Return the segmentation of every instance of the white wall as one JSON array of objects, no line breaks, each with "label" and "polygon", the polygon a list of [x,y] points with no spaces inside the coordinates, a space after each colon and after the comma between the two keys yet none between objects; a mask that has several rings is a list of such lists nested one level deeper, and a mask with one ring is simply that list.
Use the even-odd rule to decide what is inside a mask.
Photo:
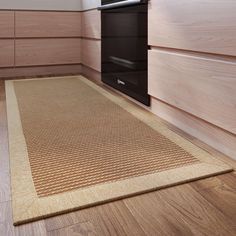
[{"label": "white wall", "polygon": [[87,10],[96,8],[101,5],[101,0],[0,0],[0,10],[3,9],[24,10],[59,10],[74,11]]},{"label": "white wall", "polygon": [[[82,10],[81,5],[82,7],[81,0],[0,0],[0,9],[9,9],[18,10],[16,9],[25,10],[63,10],[74,11],[78,11]],[[86,0],[89,1],[91,0]]]},{"label": "white wall", "polygon": [[81,0],[82,2],[82,8],[83,10],[87,10],[91,9],[96,8],[101,5],[101,0]]}]

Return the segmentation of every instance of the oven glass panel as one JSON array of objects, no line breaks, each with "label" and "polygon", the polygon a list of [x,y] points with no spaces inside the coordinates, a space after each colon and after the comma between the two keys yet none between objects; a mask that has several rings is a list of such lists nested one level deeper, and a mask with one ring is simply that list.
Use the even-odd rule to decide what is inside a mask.
[{"label": "oven glass panel", "polygon": [[131,96],[147,105],[149,104],[149,97],[147,94],[147,48],[148,50],[147,41],[147,4],[138,5],[107,10],[102,11],[102,81],[112,86]]},{"label": "oven glass panel", "polygon": [[127,1],[125,0],[103,0],[101,1],[102,5],[104,5],[118,2]]}]

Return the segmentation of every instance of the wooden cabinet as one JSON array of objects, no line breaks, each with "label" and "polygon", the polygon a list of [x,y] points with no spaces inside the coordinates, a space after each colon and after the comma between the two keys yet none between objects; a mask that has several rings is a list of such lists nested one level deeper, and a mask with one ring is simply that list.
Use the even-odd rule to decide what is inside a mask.
[{"label": "wooden cabinet", "polygon": [[32,38],[35,37],[47,37],[45,38],[52,37],[77,37],[81,36],[81,12],[52,12],[30,11],[15,11],[16,33],[16,37]]},{"label": "wooden cabinet", "polygon": [[0,11],[0,38],[13,38],[14,36],[14,11]]},{"label": "wooden cabinet", "polygon": [[236,0],[151,0],[149,6],[148,28],[149,40],[149,45],[195,51],[236,56]]},{"label": "wooden cabinet", "polygon": [[14,66],[14,40],[10,39],[0,39],[0,67],[10,67]]},{"label": "wooden cabinet", "polygon": [[16,66],[22,66],[45,65],[49,65],[70,64],[76,64],[81,63],[81,38],[54,38],[50,39],[45,38],[43,39],[16,39],[15,52],[16,62]]},{"label": "wooden cabinet", "polygon": [[236,59],[228,60],[222,60],[219,58],[209,57],[199,54],[187,54],[176,52],[161,50],[149,50],[149,81],[148,90],[150,95],[159,99],[173,106],[183,110],[209,122],[230,132],[236,134]]},{"label": "wooden cabinet", "polygon": [[97,10],[91,10],[93,11],[88,11],[82,12],[82,36],[86,38],[92,38],[101,39],[101,12]]},{"label": "wooden cabinet", "polygon": [[82,64],[100,72],[101,72],[101,41],[99,40],[83,39],[82,42]]}]

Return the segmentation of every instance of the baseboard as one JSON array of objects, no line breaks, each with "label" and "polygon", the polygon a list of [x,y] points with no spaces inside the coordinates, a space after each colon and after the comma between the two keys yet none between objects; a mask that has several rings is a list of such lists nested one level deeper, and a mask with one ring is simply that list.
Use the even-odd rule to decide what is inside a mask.
[{"label": "baseboard", "polygon": [[52,76],[69,75],[80,74],[82,69],[81,68],[81,64],[74,64],[72,65],[61,65],[43,66],[25,67],[5,68],[1,68],[0,71],[0,79],[6,79],[31,77],[48,76]]},{"label": "baseboard", "polygon": [[87,78],[94,81],[98,83],[101,83],[101,72],[95,70],[85,65],[82,65],[81,74]]},{"label": "baseboard", "polygon": [[235,160],[236,160],[236,135],[230,133],[224,130],[202,120],[185,112],[158,100],[152,97],[151,102],[151,112],[183,131],[188,134],[196,138],[217,150]]}]

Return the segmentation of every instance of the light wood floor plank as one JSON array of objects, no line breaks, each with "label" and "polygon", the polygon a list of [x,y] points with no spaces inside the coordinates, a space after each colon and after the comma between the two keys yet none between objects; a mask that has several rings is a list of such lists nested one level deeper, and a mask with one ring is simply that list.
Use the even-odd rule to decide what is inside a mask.
[{"label": "light wood floor plank", "polygon": [[10,174],[6,172],[0,172],[0,203],[8,201],[11,199],[11,195],[10,178]]},{"label": "light wood floor plank", "polygon": [[0,223],[5,223],[3,222],[11,221],[12,217],[11,209],[11,205],[10,201],[8,201],[0,203]]},{"label": "light wood floor plank", "polygon": [[[189,235],[193,235],[193,234],[190,228],[184,221],[181,217],[176,217],[172,209],[169,207],[167,202],[159,195],[155,192],[146,194],[131,198],[124,199],[125,204],[132,213],[136,220],[148,236],[160,236]],[[163,189],[159,191],[164,191]]]},{"label": "light wood floor plank", "polygon": [[32,223],[19,226],[15,227],[14,226],[14,231],[16,236],[46,236],[48,235],[46,229],[44,222],[45,221],[37,221]]},{"label": "light wood floor plank", "polygon": [[11,222],[2,222],[4,223],[0,223],[0,229],[1,235],[6,236],[15,236],[15,231],[13,227]]},{"label": "light wood floor plank", "polygon": [[[214,177],[216,178],[211,178],[204,180],[198,181],[191,183],[191,186],[198,192],[209,202],[213,205],[226,216],[230,220],[232,219],[236,219],[236,189],[231,188],[227,183],[218,178]],[[235,222],[235,226],[236,228],[236,224]]]},{"label": "light wood floor plank", "polygon": [[82,210],[77,212],[78,217],[82,217],[86,221],[91,222],[98,235],[102,235],[107,236],[111,235],[118,236],[135,236],[139,235],[141,236],[145,236],[144,232],[139,225],[125,205],[122,201],[116,201],[110,203],[87,209]]},{"label": "light wood floor plank", "polygon": [[139,219],[139,223],[148,233],[148,235],[235,235],[236,231],[235,230],[234,223],[225,216],[198,193],[188,184],[182,185],[155,192],[154,195],[149,193],[149,202],[148,199],[148,195],[144,195],[142,200],[141,196],[136,198],[124,199],[125,203],[132,212],[136,219]]},{"label": "light wood floor plank", "polygon": [[[92,225],[98,235],[145,235],[144,233],[132,215],[126,207],[122,201],[118,201],[90,208],[50,218],[45,220],[46,227],[48,231],[51,235],[51,231],[60,232],[64,232],[63,228],[68,228],[73,229],[72,225],[77,225],[76,229],[81,227],[79,226],[84,224],[83,228],[85,228],[86,222],[90,222],[89,227],[91,226]],[[89,228],[88,231],[90,232],[92,230]]]},{"label": "light wood floor plank", "polygon": [[182,185],[167,189],[164,191],[156,192],[156,196],[161,196],[172,210],[172,214],[174,214],[176,218],[182,218],[185,222],[191,229],[194,235],[228,235],[228,236],[236,234],[235,224],[219,210],[216,208],[189,185]]},{"label": "light wood floor plank", "polygon": [[71,212],[73,213],[69,213],[53,217],[46,219],[45,218],[45,223],[47,231],[54,231],[65,227],[69,227],[76,224],[82,223],[85,221],[83,217],[78,214],[76,213],[78,212]]},{"label": "light wood floor plank", "polygon": [[8,202],[0,203],[0,235],[3,236],[46,236],[47,234],[46,229],[44,223],[44,221],[39,221],[34,223],[22,225],[23,226],[15,227],[13,226],[12,213],[11,203],[9,200]]},{"label": "light wood floor plank", "polygon": [[229,174],[221,175],[220,175],[216,177],[220,179],[227,184],[229,186],[236,192],[236,173],[235,171]]},{"label": "light wood floor plank", "polygon": [[50,231],[48,234],[48,236],[93,236],[97,235],[97,234],[93,226],[90,222],[83,222],[78,224],[72,225],[68,227],[56,230]]}]

